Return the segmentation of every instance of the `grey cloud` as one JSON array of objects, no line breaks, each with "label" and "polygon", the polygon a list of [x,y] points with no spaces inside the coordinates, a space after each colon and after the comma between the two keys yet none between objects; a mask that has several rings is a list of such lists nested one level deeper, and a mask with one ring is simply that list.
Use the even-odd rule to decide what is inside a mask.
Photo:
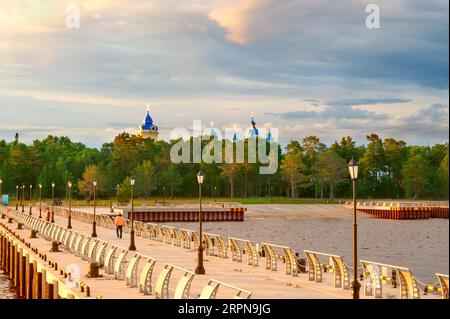
[{"label": "grey cloud", "polygon": [[[379,135],[383,138],[392,137],[403,140],[410,144],[428,145],[436,143],[444,143],[449,141],[449,106],[445,104],[434,104],[421,110],[415,114],[398,119],[393,119],[386,116],[385,120],[380,120],[371,116],[366,117],[357,114],[359,110],[355,112],[356,116],[351,118],[347,113],[339,114],[335,113],[336,117],[326,114],[326,111],[320,112],[311,112],[307,111],[280,113],[277,114],[269,113],[273,116],[280,116],[286,120],[291,120],[294,122],[300,122],[301,133],[297,136],[290,134],[281,137],[285,140],[296,139],[300,139],[303,135],[312,134],[319,136],[324,142],[329,143],[333,142],[337,137],[351,135],[359,143],[367,143],[365,136],[371,133],[375,133]],[[322,126],[315,125],[320,118]],[[334,107],[338,109],[341,107]]]},{"label": "grey cloud", "polygon": [[353,106],[366,105],[385,104],[389,104],[406,103],[412,101],[408,99],[390,98],[379,98],[381,99],[373,98],[360,98],[358,99],[345,99],[333,101],[329,102],[328,104],[332,105],[341,106]]},{"label": "grey cloud", "polygon": [[357,110],[350,106],[347,107],[343,106],[332,106],[330,105],[325,107],[325,109],[321,111],[299,111],[276,113],[264,113],[267,115],[277,116],[283,119],[287,120],[310,119],[339,120],[346,119],[366,119],[381,120],[385,120],[389,119],[389,116],[385,114],[378,114],[365,110]]}]

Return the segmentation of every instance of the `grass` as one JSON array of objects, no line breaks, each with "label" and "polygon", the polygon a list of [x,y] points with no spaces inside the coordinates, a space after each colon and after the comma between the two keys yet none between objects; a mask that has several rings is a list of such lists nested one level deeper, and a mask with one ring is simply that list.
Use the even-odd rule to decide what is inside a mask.
[{"label": "grass", "polygon": [[[246,205],[263,204],[338,204],[339,200],[305,198],[295,199],[291,199],[284,197],[262,197],[240,198],[211,198],[207,197],[203,199],[205,203],[234,203]],[[198,198],[166,198],[164,200],[166,205],[171,204],[179,205],[184,204],[194,204],[198,203]],[[146,205],[149,206],[154,206],[156,201],[159,203],[163,203],[163,198],[154,198],[146,199],[138,198],[133,201],[136,206]],[[72,200],[72,206],[76,207],[79,206],[92,206],[94,201],[80,200]],[[104,207],[109,207],[111,203],[110,200],[99,199],[97,202],[97,206]],[[10,201],[9,206],[16,206],[16,201]],[[28,207],[30,201],[25,201],[23,206]],[[51,200],[43,200],[43,202],[50,204]],[[116,205],[116,199],[114,198],[111,204]],[[64,205],[68,205],[68,202],[64,200]],[[34,204],[38,204],[38,201],[33,201]]]}]

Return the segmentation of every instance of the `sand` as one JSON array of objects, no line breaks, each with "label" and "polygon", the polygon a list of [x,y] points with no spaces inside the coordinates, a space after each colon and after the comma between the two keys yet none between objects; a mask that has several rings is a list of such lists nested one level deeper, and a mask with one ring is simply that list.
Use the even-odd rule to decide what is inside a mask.
[{"label": "sand", "polygon": [[[219,234],[226,237],[236,237],[248,239],[258,242],[267,242],[289,246],[301,254],[305,249],[342,255],[347,263],[351,265],[352,247],[352,210],[336,205],[247,205],[246,222],[205,222],[203,231]],[[419,281],[426,283],[436,283],[435,273],[449,274],[449,220],[443,219],[415,220],[387,220],[377,219],[365,213],[358,213],[359,259],[363,259],[406,267],[411,269]],[[164,223],[179,227],[197,230],[197,223]],[[108,209],[99,209],[97,213],[108,212]],[[88,208],[83,208],[84,212],[93,210]]]}]

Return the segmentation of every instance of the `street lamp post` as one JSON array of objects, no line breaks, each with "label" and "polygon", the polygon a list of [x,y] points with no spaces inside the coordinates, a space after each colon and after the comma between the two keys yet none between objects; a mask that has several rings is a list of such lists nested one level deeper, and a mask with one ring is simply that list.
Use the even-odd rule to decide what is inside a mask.
[{"label": "street lamp post", "polygon": [[203,246],[202,213],[202,186],[204,179],[204,173],[200,171],[197,176],[197,178],[199,186],[199,246],[198,251],[197,266],[195,270],[195,274],[201,274],[201,275],[205,274],[205,269],[203,265]]},{"label": "street lamp post", "polygon": [[70,180],[68,183],[68,191],[69,207],[68,224],[67,228],[70,229],[72,229],[71,220],[71,193],[72,183]]},{"label": "street lamp post", "polygon": [[131,224],[130,239],[130,243],[129,250],[132,251],[136,251],[135,243],[135,239],[134,234],[135,236],[134,227],[134,194],[135,178],[132,177],[130,180],[131,190]]},{"label": "street lamp post", "polygon": [[39,184],[39,217],[41,220],[42,216],[42,184]]},{"label": "street lamp post", "polygon": [[20,186],[16,185],[16,211],[18,211],[19,199],[19,187]]},{"label": "street lamp post", "polygon": [[53,181],[51,185],[52,187],[52,204],[51,202],[52,206],[51,219],[51,223],[54,223],[55,222],[54,217],[54,198],[55,184]]},{"label": "street lamp post", "polygon": [[24,204],[25,194],[25,185],[22,185],[22,197],[21,199],[22,213],[26,212],[25,211],[24,206],[25,202]]},{"label": "street lamp post", "polygon": [[94,216],[93,225],[93,229],[91,237],[95,238],[97,237],[96,228],[96,194],[97,182],[95,179],[93,182],[94,192],[93,197],[94,195]]},{"label": "street lamp post", "polygon": [[360,289],[361,285],[358,280],[357,257],[357,212],[356,207],[357,209],[356,198],[356,181],[358,177],[358,163],[353,159],[349,162],[348,167],[352,181],[353,195],[353,280],[351,285],[352,287],[352,295],[353,299],[359,299],[360,295]]},{"label": "street lamp post", "polygon": [[30,183],[30,197],[29,212],[30,217],[32,214],[32,189],[33,187]]},{"label": "street lamp post", "polygon": [[117,184],[116,186],[117,202],[117,206],[119,206],[120,198],[120,184]]}]

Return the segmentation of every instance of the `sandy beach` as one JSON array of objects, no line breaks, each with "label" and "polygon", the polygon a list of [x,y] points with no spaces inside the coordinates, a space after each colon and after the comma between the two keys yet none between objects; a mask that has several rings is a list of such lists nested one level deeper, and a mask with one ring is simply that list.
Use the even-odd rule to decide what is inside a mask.
[{"label": "sandy beach", "polygon": [[[300,253],[305,249],[342,255],[349,265],[352,254],[352,211],[339,205],[247,205],[246,222],[205,222],[203,231],[219,234],[226,237],[236,237],[248,239],[258,242],[268,242],[292,247],[296,251]],[[387,220],[377,219],[365,213],[358,213],[359,251],[359,259],[363,259],[406,267],[410,268],[420,281],[426,283],[436,283],[435,273],[449,274],[449,220],[443,219],[415,220]],[[164,223],[178,227],[196,230],[199,226],[195,223]],[[99,209],[97,213],[108,212],[108,209]],[[93,211],[89,208],[83,208],[84,211]]]}]

